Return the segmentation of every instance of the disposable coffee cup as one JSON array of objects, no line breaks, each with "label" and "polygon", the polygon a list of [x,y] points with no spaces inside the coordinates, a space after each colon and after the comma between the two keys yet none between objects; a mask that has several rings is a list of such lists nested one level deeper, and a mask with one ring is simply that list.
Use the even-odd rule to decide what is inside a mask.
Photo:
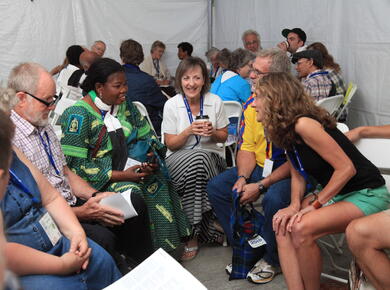
[{"label": "disposable coffee cup", "polygon": [[195,121],[198,122],[204,122],[209,121],[209,116],[207,115],[199,116],[201,115],[197,116],[196,115]]},{"label": "disposable coffee cup", "polygon": [[283,40],[284,44],[285,42],[286,48],[289,48],[289,43],[286,39],[284,42]]},{"label": "disposable coffee cup", "polygon": [[203,123],[203,127],[205,127],[207,121],[208,122],[209,122],[209,118],[208,115],[205,115],[201,116],[196,116],[195,121],[196,122]]}]

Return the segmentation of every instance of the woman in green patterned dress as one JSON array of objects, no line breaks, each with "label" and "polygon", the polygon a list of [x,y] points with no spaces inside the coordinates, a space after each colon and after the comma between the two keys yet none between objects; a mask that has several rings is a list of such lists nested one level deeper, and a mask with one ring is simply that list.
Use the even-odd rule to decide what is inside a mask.
[{"label": "woman in green patterned dress", "polygon": [[[141,194],[148,206],[150,218],[150,226],[155,249],[162,248],[168,252],[173,252],[180,244],[182,238],[190,234],[189,224],[183,211],[177,194],[173,188],[163,162],[166,149],[157,139],[152,129],[133,104],[124,102],[127,91],[127,85],[123,67],[113,59],[103,58],[93,63],[81,88],[89,93],[73,106],[66,109],[61,118],[62,132],[61,144],[69,167],[77,174],[90,183],[96,190],[122,192],[131,189],[133,194]],[[134,159],[148,162],[138,163]]]}]

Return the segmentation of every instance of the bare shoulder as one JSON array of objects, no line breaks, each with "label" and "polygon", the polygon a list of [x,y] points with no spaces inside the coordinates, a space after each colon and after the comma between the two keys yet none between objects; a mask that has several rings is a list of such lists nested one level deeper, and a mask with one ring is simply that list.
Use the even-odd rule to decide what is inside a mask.
[{"label": "bare shoulder", "polygon": [[295,124],[295,131],[300,135],[305,135],[309,133],[315,133],[319,131],[317,130],[323,130],[323,128],[321,124],[316,120],[312,118],[308,117],[299,117]]}]

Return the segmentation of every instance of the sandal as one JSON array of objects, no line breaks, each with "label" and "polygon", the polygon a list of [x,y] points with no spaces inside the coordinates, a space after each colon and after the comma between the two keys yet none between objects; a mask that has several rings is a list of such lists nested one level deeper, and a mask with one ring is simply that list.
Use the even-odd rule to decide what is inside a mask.
[{"label": "sandal", "polygon": [[183,261],[189,261],[195,258],[198,253],[199,249],[199,247],[198,246],[190,247],[184,246],[184,251],[182,256],[180,260]]}]

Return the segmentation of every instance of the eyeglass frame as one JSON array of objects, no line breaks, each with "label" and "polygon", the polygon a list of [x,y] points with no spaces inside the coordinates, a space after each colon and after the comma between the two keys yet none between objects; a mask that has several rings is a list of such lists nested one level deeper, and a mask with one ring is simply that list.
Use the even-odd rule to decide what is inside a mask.
[{"label": "eyeglass frame", "polygon": [[60,96],[54,95],[53,97],[53,101],[49,102],[46,101],[40,98],[39,98],[32,94],[25,91],[22,92],[28,95],[33,98],[42,103],[48,107],[50,107],[56,104],[56,103],[60,98]]},{"label": "eyeglass frame", "polygon": [[250,73],[252,73],[256,74],[256,76],[266,75],[270,73],[268,72],[262,72],[254,68],[253,67],[252,65],[250,68]]}]

